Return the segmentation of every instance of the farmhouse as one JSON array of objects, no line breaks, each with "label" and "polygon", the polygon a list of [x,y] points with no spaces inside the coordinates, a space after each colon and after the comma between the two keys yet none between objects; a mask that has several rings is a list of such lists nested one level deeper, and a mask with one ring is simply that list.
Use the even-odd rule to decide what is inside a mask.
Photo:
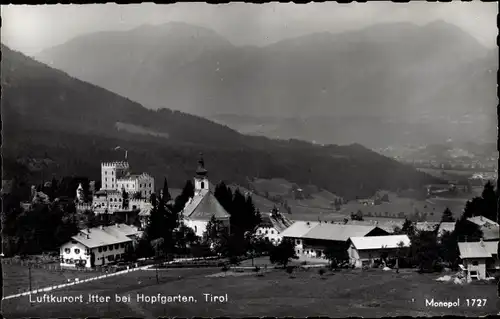
[{"label": "farmhouse", "polygon": [[207,177],[208,172],[204,166],[204,161],[201,156],[198,162],[198,167],[194,181],[195,190],[194,191],[194,196],[188,200],[182,212],[183,220],[184,224],[189,227],[192,228],[197,236],[202,237],[206,229],[208,223],[213,215],[218,220],[222,222],[225,226],[229,226],[229,218],[230,216],[218,201],[210,189],[210,184]]},{"label": "farmhouse", "polygon": [[396,257],[398,249],[410,246],[410,238],[406,235],[388,235],[390,236],[362,237],[351,237],[348,242],[349,244],[348,253],[351,265],[357,268],[360,268],[365,266],[372,267],[375,259]]},{"label": "farmhouse", "polygon": [[263,240],[269,241],[276,244],[281,242],[282,238],[281,233],[286,229],[291,226],[293,222],[284,215],[280,213],[278,209],[274,208],[268,215],[261,215],[262,221],[256,231],[257,235],[265,239]]},{"label": "farmhouse", "polygon": [[321,222],[312,222],[298,221],[294,223],[282,233],[283,238],[289,238],[295,242],[297,255],[301,255],[312,258],[322,258],[324,249],[330,246],[338,246],[347,250],[347,242],[349,238],[354,237],[377,236],[388,235],[388,232],[376,226],[358,225],[344,225]]},{"label": "farmhouse", "polygon": [[500,270],[500,262],[497,255],[498,241],[494,242],[493,241],[487,242],[482,240],[478,242],[459,242],[458,245],[460,253],[460,257],[462,260],[467,272],[467,277],[468,281],[475,279],[484,279],[492,275],[492,272]]},{"label": "farmhouse", "polygon": [[90,268],[91,267],[101,265],[121,259],[125,253],[126,246],[131,245],[133,241],[138,239],[142,234],[137,228],[123,224],[116,224],[112,226],[103,226],[82,230],[76,235],[72,237],[72,240],[64,244],[60,248],[60,252],[61,266],[75,267],[78,266]]},{"label": "farmhouse", "polygon": [[483,233],[483,240],[488,241],[498,241],[500,238],[500,228],[498,223],[487,218],[482,216],[476,216],[474,217],[468,218],[468,222],[469,221],[479,226],[481,230]]}]

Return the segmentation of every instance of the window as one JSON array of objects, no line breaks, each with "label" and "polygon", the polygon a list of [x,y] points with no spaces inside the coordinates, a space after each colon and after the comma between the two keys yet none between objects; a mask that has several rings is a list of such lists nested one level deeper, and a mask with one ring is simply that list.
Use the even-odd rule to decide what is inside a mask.
[{"label": "window", "polygon": [[121,254],[116,254],[115,257],[116,261],[117,260],[121,258]]},{"label": "window", "polygon": [[106,183],[107,181],[107,176],[105,179]]},{"label": "window", "polygon": [[107,171],[105,171],[105,175],[107,175]]},{"label": "window", "polygon": [[271,234],[274,234],[274,230],[271,230]]},{"label": "window", "polygon": [[204,182],[201,182],[201,188],[204,189],[204,184],[205,186]]},{"label": "window", "polygon": [[195,227],[195,234],[197,231],[197,226],[195,225],[194,229]]},{"label": "window", "polygon": [[65,248],[64,251],[67,255],[68,254],[72,251],[68,248]]},{"label": "window", "polygon": [[108,261],[113,261],[114,259],[114,255],[110,255],[107,257]]},{"label": "window", "polygon": [[67,264],[71,263],[70,262],[70,259],[66,259],[65,262]]},{"label": "window", "polygon": [[79,254],[80,253],[80,249],[76,248],[75,247],[74,252],[75,254]]},{"label": "window", "polygon": [[478,266],[478,261],[473,261],[472,264],[474,266]]},{"label": "window", "polygon": [[124,242],[123,244],[122,242],[120,245],[121,248],[124,248],[125,246]]},{"label": "window", "polygon": [[107,246],[105,246],[101,249],[105,252],[107,251]]},{"label": "window", "polygon": [[296,241],[297,246],[298,245],[300,245],[300,240],[298,238]]},{"label": "window", "polygon": [[151,187],[151,183],[150,182],[149,187]]},{"label": "window", "polygon": [[98,252],[102,252],[102,247],[99,247],[98,250]]},{"label": "window", "polygon": [[113,250],[113,245],[110,245],[108,246],[109,250]]},{"label": "window", "polygon": [[90,249],[86,249],[86,254],[90,254],[90,252],[91,254]]},{"label": "window", "polygon": [[266,230],[265,232],[266,236],[268,234],[268,230]]},{"label": "window", "polygon": [[114,246],[115,250],[118,249],[119,249],[119,244],[115,244]]}]

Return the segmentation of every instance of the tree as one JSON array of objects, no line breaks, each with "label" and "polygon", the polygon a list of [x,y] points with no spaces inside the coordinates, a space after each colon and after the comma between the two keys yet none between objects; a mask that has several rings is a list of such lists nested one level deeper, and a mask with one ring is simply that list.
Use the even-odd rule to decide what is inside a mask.
[{"label": "tree", "polygon": [[128,209],[129,205],[129,195],[125,190],[124,188],[122,191],[122,209]]},{"label": "tree", "polygon": [[496,220],[497,218],[497,205],[498,197],[496,192],[495,191],[494,186],[489,180],[488,182],[484,187],[484,189],[482,193],[482,214],[483,216],[492,220]]},{"label": "tree", "polygon": [[167,180],[166,176],[164,179],[163,192],[162,191],[163,196],[163,199],[165,203],[168,203],[172,198],[169,191]]},{"label": "tree", "polygon": [[295,245],[291,240],[287,239],[283,239],[278,246],[277,246],[271,251],[270,258],[271,263],[276,264],[283,265],[281,266],[286,267],[292,258],[297,258],[295,251]]},{"label": "tree", "polygon": [[413,257],[419,268],[419,272],[430,272],[434,271],[436,264],[439,260],[439,248],[437,242],[437,237],[435,232],[431,231],[421,231],[415,236],[411,239],[412,246],[411,248]]},{"label": "tree", "polygon": [[203,243],[207,244],[213,251],[221,255],[223,251],[223,247],[225,243],[223,236],[223,234],[226,230],[222,222],[216,219],[213,215],[207,224],[206,229],[203,236]]},{"label": "tree", "polygon": [[457,242],[458,242],[457,234],[454,232],[444,232],[441,236],[439,248],[439,255],[442,260],[446,262],[454,269],[458,266],[459,255],[459,251]]},{"label": "tree", "polygon": [[443,213],[441,220],[441,222],[452,222],[454,221],[453,214],[449,208],[447,207]]},{"label": "tree", "polygon": [[347,244],[332,244],[328,246],[327,246],[324,252],[325,257],[330,261],[330,266],[332,269],[336,269],[341,265],[348,261],[349,257],[347,251]]},{"label": "tree", "polygon": [[414,236],[415,236],[416,232],[415,224],[411,221],[409,219],[405,219],[405,222],[404,222],[401,230],[403,234],[407,234],[410,239]]}]

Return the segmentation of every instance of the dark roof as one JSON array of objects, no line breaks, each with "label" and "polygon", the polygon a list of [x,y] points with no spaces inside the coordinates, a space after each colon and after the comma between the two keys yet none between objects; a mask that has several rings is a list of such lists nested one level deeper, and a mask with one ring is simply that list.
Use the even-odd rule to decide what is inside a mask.
[{"label": "dark roof", "polygon": [[230,215],[226,211],[211,192],[203,192],[196,196],[188,203],[184,209],[183,214],[185,217],[194,220],[203,220],[207,221],[211,219],[212,216],[214,216],[218,219],[224,219],[229,218]]}]

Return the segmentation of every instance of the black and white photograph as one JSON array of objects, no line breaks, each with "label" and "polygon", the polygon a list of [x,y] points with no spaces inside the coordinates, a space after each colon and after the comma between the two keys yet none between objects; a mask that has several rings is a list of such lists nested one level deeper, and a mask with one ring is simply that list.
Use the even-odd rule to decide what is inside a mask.
[{"label": "black and white photograph", "polygon": [[475,317],[500,314],[499,147],[497,143],[498,2],[368,2],[362,3],[230,3],[1,5],[1,49],[2,189],[1,242],[2,314],[5,318],[168,317],[292,317],[327,316],[332,318],[465,315]]}]

